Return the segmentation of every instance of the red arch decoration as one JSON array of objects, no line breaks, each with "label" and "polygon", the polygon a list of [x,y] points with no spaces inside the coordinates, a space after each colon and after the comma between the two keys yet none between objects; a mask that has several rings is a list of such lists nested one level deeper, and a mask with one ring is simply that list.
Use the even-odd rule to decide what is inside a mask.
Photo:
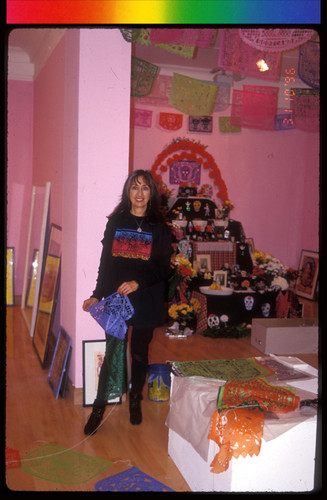
[{"label": "red arch decoration", "polygon": [[158,185],[163,184],[162,173],[167,172],[170,166],[176,161],[191,160],[201,164],[203,168],[209,170],[209,176],[218,190],[216,195],[223,203],[228,200],[228,193],[226,185],[223,179],[222,179],[220,171],[212,155],[207,152],[204,145],[200,144],[188,139],[181,139],[173,142],[164,149],[157,157],[151,168],[151,172],[155,181]]}]

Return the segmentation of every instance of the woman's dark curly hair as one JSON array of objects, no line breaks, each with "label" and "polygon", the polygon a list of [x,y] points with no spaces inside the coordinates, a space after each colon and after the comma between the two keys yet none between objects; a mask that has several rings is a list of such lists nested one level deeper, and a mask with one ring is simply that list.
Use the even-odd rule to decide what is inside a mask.
[{"label": "woman's dark curly hair", "polygon": [[150,186],[150,198],[147,206],[146,215],[147,222],[158,222],[164,220],[160,209],[161,199],[151,173],[147,170],[140,169],[131,173],[125,182],[120,202],[110,215],[109,218],[115,215],[125,214],[129,213],[131,208],[130,195],[130,188],[135,183],[141,183],[140,178],[142,177],[146,185]]}]

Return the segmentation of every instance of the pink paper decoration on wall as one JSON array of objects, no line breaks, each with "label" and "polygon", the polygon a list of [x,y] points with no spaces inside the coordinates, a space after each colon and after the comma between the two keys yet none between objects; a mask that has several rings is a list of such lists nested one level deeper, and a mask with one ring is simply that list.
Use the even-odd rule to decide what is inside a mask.
[{"label": "pink paper decoration on wall", "polygon": [[174,72],[171,90],[169,97],[169,101],[175,108],[184,113],[190,115],[210,115],[213,111],[213,109],[217,92],[217,85],[209,83],[189,77],[175,73]]},{"label": "pink paper decoration on wall", "polygon": [[277,79],[280,54],[277,53],[259,50],[242,41],[237,30],[233,29],[223,29],[220,42],[218,63],[218,67],[224,69],[232,71],[235,73],[247,75],[262,79],[273,81]]},{"label": "pink paper decoration on wall", "polygon": [[309,132],[319,132],[320,99],[319,90],[304,88],[293,88],[293,98],[291,102],[292,115],[295,126],[297,129]]},{"label": "pink paper decoration on wall", "polygon": [[230,122],[232,126],[268,130],[275,130],[275,118],[277,107],[278,87],[271,87],[247,85],[243,85],[243,90],[233,90],[233,94],[231,114],[231,118]]},{"label": "pink paper decoration on wall", "polygon": [[314,35],[315,31],[311,29],[291,28],[274,28],[270,29],[260,28],[239,28],[239,36],[244,42],[258,50],[263,50],[269,52],[279,52],[297,47],[307,41]]},{"label": "pink paper decoration on wall", "polygon": [[172,83],[172,76],[161,75],[159,74],[156,79],[153,85],[152,89],[151,94],[146,96],[140,97],[136,97],[136,102],[144,104],[149,104],[157,106],[166,106],[170,107],[169,99],[169,95]]},{"label": "pink paper decoration on wall", "polygon": [[312,88],[316,89],[320,89],[320,43],[311,40],[304,44],[300,47],[299,56],[298,73],[301,80]]},{"label": "pink paper decoration on wall", "polygon": [[150,36],[151,44],[161,43],[183,45],[195,47],[209,47],[213,41],[218,30],[207,28],[202,29],[194,28],[157,28],[151,29]]},{"label": "pink paper decoration on wall", "polygon": [[152,111],[143,109],[135,108],[134,111],[134,125],[137,126],[141,127],[150,128],[152,123]]},{"label": "pink paper decoration on wall", "polygon": [[172,131],[177,130],[181,128],[183,123],[183,115],[174,113],[160,112],[159,117],[159,126],[166,130],[170,130]]},{"label": "pink paper decoration on wall", "polygon": [[168,44],[160,43],[152,44],[150,38],[151,28],[145,28],[147,29],[142,28],[136,42],[145,45],[152,45],[158,47],[167,51],[181,56],[189,59],[193,57],[195,49],[194,47],[182,45],[172,44]]}]

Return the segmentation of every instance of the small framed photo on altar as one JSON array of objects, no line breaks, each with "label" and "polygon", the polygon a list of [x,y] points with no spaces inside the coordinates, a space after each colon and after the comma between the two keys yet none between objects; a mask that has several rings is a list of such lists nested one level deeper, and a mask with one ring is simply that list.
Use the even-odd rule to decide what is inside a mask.
[{"label": "small framed photo on altar", "polygon": [[213,278],[214,282],[217,282],[220,286],[225,287],[227,286],[227,271],[218,270],[213,272]]},{"label": "small framed photo on altar", "polygon": [[197,272],[211,272],[211,259],[209,254],[198,254],[196,258],[196,260],[195,267]]},{"label": "small framed photo on altar", "polygon": [[298,275],[295,286],[295,293],[299,296],[313,300],[315,295],[316,287],[318,278],[319,266],[319,257],[318,252],[310,251],[306,250],[302,250],[300,260],[298,271]]},{"label": "small framed photo on altar", "polygon": [[[83,341],[83,406],[92,406],[96,397],[100,372],[102,364],[105,358],[106,340],[91,340],[89,341]],[[108,400],[107,404],[121,403],[121,396],[113,399]]]}]

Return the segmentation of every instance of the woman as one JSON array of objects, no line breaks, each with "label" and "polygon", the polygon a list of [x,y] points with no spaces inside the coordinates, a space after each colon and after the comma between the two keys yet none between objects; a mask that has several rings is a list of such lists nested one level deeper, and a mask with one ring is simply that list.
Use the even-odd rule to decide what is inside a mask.
[{"label": "woman", "polygon": [[[85,311],[100,300],[116,292],[128,297],[134,309],[134,313],[128,324],[133,326],[131,338],[131,389],[129,397],[130,421],[134,426],[142,422],[141,401],[148,368],[148,350],[153,334],[153,330],[164,323],[164,313],[163,308],[166,282],[170,271],[170,260],[172,252],[170,232],[162,217],[160,209],[160,198],[154,181],[149,171],[137,170],[131,174],[125,183],[120,203],[109,217],[102,242],[103,246],[97,280],[96,287],[91,297],[83,302],[83,307]],[[94,433],[102,420],[108,395],[113,395],[112,369],[118,359],[113,358],[121,348],[121,341],[107,334],[105,362],[101,366],[97,396],[93,406],[93,410],[84,429],[85,434],[89,435]]]}]

